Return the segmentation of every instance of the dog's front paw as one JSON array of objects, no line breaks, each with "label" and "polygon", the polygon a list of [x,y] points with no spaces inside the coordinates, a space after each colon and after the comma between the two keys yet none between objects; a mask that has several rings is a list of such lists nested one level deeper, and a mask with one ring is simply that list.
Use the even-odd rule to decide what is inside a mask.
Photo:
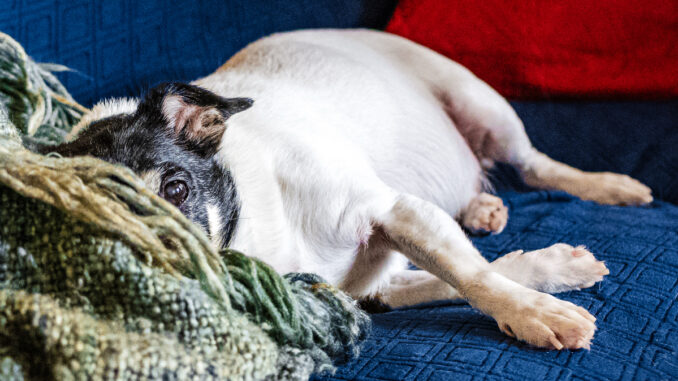
[{"label": "dog's front paw", "polygon": [[586,173],[584,182],[572,192],[577,196],[585,200],[590,200],[601,204],[614,205],[642,205],[652,202],[653,198],[651,189],[640,182],[626,175],[607,172],[600,173]]},{"label": "dog's front paw", "polygon": [[596,327],[594,323],[596,319],[585,309],[568,302],[560,300],[550,295],[529,290],[518,298],[520,302],[516,310],[508,309],[506,313],[496,317],[499,328],[508,335],[536,346],[551,349],[589,349]]},{"label": "dog's front paw", "polygon": [[604,276],[610,274],[603,261],[599,261],[583,246],[574,247],[563,243],[558,243],[546,248],[525,253],[521,251],[510,253],[498,259],[492,263],[493,270],[527,287],[543,292],[554,293],[587,288],[602,280]]},{"label": "dog's front paw", "polygon": [[500,233],[506,226],[508,218],[508,210],[501,199],[495,196],[485,193],[481,193],[473,199],[463,213],[462,218],[462,225],[474,234],[487,233]]}]

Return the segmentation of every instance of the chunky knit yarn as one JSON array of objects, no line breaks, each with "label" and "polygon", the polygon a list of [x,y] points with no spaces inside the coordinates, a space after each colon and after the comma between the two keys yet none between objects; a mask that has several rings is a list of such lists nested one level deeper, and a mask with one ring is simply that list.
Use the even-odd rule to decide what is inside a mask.
[{"label": "chunky knit yarn", "polygon": [[214,251],[204,233],[172,206],[146,189],[132,171],[92,158],[62,158],[37,155],[24,148],[21,140],[59,143],[86,109],[76,104],[49,71],[55,67],[35,64],[15,41],[0,32],[0,379],[125,379],[148,378],[179,379],[306,379],[314,372],[332,371],[334,362],[357,356],[359,345],[369,329],[369,319],[348,296],[311,274],[289,274],[283,277],[262,262],[232,250]]}]

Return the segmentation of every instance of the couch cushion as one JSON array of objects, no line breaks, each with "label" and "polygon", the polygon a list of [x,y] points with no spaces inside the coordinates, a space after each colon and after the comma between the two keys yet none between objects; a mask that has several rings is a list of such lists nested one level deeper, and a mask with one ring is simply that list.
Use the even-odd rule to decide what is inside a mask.
[{"label": "couch cushion", "polygon": [[643,379],[666,380],[678,378],[678,226],[678,206],[663,202],[656,202],[650,207],[630,208],[602,206],[582,201],[561,192],[540,191],[522,194],[507,191],[501,194],[510,211],[509,225],[500,235],[474,238],[474,243],[488,259],[492,260],[505,253],[519,249],[537,249],[559,242],[585,245],[600,259],[605,261],[611,272],[604,281],[587,290],[562,293],[557,296],[588,308],[597,318],[598,328],[590,351],[549,351],[532,348],[501,333],[492,319],[485,317],[467,305],[442,302],[373,315],[374,329],[359,358],[341,367],[334,376],[318,377],[317,380],[469,380],[473,379],[512,380],[634,380]]}]

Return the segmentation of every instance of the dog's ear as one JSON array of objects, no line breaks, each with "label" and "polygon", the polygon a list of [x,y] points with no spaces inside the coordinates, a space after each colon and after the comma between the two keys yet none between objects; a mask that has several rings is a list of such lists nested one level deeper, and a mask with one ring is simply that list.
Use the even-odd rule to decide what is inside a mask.
[{"label": "dog's ear", "polygon": [[226,128],[226,121],[231,115],[247,109],[253,104],[253,100],[248,98],[225,98],[200,87],[181,83],[170,83],[161,85],[151,90],[149,102],[159,108],[167,128],[180,141],[185,143],[200,154],[205,156],[215,154]]}]

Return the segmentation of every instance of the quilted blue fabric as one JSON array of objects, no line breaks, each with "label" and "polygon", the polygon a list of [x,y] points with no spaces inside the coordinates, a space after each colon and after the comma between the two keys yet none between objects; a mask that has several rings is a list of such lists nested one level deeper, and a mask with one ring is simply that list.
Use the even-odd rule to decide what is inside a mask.
[{"label": "quilted blue fabric", "polygon": [[87,106],[104,97],[138,95],[158,82],[172,80],[192,80],[212,72],[246,44],[271,33],[293,29],[325,27],[384,27],[390,16],[397,0],[129,0],[0,0],[0,31],[10,35],[23,45],[28,54],[40,62],[56,62],[75,69],[76,73],[63,73],[60,77],[75,99]]},{"label": "quilted blue fabric", "polygon": [[[598,317],[598,329],[591,351],[563,352],[536,350],[500,334],[493,321],[463,304],[438,303],[374,315],[374,329],[359,358],[340,367],[336,375],[318,379],[381,379],[390,380],[433,379],[481,379],[660,380],[678,379],[678,205],[678,109],[678,101],[657,102],[528,102],[514,103],[535,146],[555,158],[586,170],[611,170],[630,174],[651,186],[660,200],[647,207],[629,208],[601,206],[578,200],[563,193],[532,190],[520,182],[512,168],[501,167],[491,175],[510,210],[509,225],[501,235],[474,238],[475,243],[489,260],[515,249],[536,249],[558,242],[587,245],[612,271],[605,281],[590,289],[558,295],[588,308]],[[245,44],[271,32],[312,27],[381,27],[387,22],[396,0],[201,0],[189,2],[173,0],[70,0],[0,0],[0,30],[16,38],[36,60],[62,63],[78,71],[59,75],[77,100],[88,106],[102,97],[137,95],[158,81],[193,79],[211,72]]]},{"label": "quilted blue fabric", "polygon": [[604,281],[587,290],[563,293],[558,296],[589,309],[597,318],[598,327],[591,351],[548,351],[532,348],[502,334],[493,320],[482,315],[466,305],[442,302],[373,315],[374,330],[359,358],[341,367],[335,375],[318,379],[326,380],[349,379],[372,380],[449,380],[495,379],[500,380],[667,380],[678,379],[678,243],[678,207],[664,202],[656,202],[649,207],[637,208],[609,207],[581,201],[564,193],[539,191],[525,194],[505,191],[501,194],[510,211],[509,225],[502,234],[473,239],[475,244],[488,259],[493,260],[501,254],[520,249],[530,250],[545,247],[557,242],[585,245],[608,265],[611,273]]}]

